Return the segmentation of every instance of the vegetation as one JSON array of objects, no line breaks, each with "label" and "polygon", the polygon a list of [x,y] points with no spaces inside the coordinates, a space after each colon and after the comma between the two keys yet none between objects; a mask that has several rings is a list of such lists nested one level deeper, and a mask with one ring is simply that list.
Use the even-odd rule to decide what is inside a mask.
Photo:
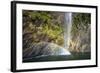
[{"label": "vegetation", "polygon": [[90,20],[91,16],[91,15],[87,13],[74,13],[73,16],[73,20],[72,33],[73,35],[77,34],[76,35],[80,33],[78,33],[80,30],[87,31],[90,25],[89,25],[91,22],[91,18]]},{"label": "vegetation", "polygon": [[59,45],[63,45],[63,39],[64,41],[63,36],[63,29],[62,20],[61,20],[63,17],[63,13],[50,12],[38,11],[31,11],[23,10],[23,37],[25,41],[22,43],[26,44],[25,43],[26,40],[30,40],[30,38],[32,43],[36,43],[44,41],[47,42],[51,42],[55,43]]}]

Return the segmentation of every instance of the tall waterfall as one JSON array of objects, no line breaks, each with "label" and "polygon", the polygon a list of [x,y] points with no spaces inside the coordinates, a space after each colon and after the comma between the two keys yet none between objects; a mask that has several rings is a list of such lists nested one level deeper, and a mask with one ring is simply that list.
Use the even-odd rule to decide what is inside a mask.
[{"label": "tall waterfall", "polygon": [[64,45],[65,49],[68,49],[69,48],[68,43],[69,45],[69,41],[71,37],[71,33],[72,21],[72,13],[71,12],[67,12],[66,14],[65,12],[65,16],[64,29]]}]

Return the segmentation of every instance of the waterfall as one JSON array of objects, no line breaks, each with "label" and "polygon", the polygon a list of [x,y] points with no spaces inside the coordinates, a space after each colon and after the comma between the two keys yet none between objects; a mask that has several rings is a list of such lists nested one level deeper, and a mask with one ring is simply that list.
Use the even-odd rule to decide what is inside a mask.
[{"label": "waterfall", "polygon": [[69,44],[68,46],[69,42],[70,38],[71,40],[71,33],[72,21],[72,13],[71,12],[67,12],[66,14],[65,12],[65,16],[64,29],[64,48],[67,49],[69,48]]}]

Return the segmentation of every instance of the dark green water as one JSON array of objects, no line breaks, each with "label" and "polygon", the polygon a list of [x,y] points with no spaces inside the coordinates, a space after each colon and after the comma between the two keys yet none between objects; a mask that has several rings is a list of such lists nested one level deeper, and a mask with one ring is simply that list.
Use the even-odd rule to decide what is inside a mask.
[{"label": "dark green water", "polygon": [[36,57],[25,59],[23,61],[24,63],[29,62],[41,62],[54,61],[61,61],[74,60],[82,60],[91,59],[91,55],[90,52],[82,53],[74,53],[76,52],[72,53],[72,55],[66,55],[52,56],[48,56]]}]

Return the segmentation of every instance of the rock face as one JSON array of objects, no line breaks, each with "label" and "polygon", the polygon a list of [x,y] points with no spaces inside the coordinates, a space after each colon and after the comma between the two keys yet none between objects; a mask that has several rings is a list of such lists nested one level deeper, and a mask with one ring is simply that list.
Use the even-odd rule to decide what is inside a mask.
[{"label": "rock face", "polygon": [[78,34],[80,35],[75,36],[71,36],[74,38],[70,41],[70,45],[69,48],[70,46],[69,50],[71,51],[78,52],[83,52],[81,53],[87,52],[91,52],[91,31],[90,24],[88,24],[88,28],[87,28],[84,30],[79,30]]},{"label": "rock face", "polygon": [[32,44],[31,47],[23,50],[23,57],[24,59],[27,58],[37,57],[42,56],[57,55],[71,55],[69,51],[64,48],[53,43],[43,42],[40,43]]}]

